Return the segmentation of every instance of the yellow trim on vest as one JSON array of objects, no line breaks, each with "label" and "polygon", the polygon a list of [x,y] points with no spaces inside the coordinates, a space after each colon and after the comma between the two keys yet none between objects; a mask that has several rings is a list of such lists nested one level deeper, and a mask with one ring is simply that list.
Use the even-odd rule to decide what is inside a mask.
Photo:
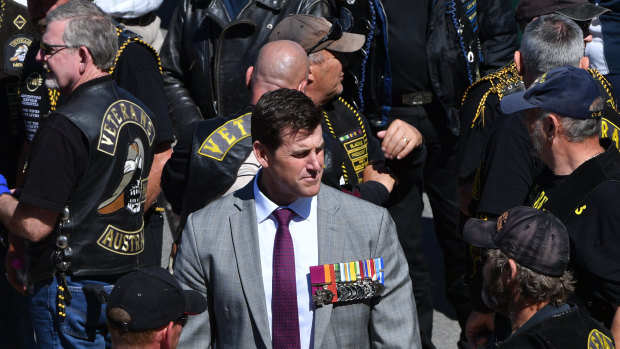
[{"label": "yellow trim on vest", "polygon": [[[108,72],[111,76],[113,74],[117,63],[122,53],[126,46],[132,42],[136,42],[140,43],[150,49],[155,56],[157,60],[158,69],[161,74],[162,70],[161,61],[159,55],[155,49],[149,44],[144,41],[138,37],[130,37],[120,46],[118,50],[115,58],[114,63]],[[123,30],[116,26],[117,36],[120,36]]]},{"label": "yellow trim on vest", "polygon": [[461,100],[461,105],[462,107],[471,89],[483,82],[488,82],[492,85],[487,92],[482,97],[480,101],[470,127],[473,128],[480,117],[479,123],[480,122],[484,128],[484,113],[486,106],[486,100],[490,94],[496,94],[501,102],[504,94],[504,89],[512,85],[520,84],[521,78],[518,73],[514,62],[511,63],[496,71],[481,78],[467,88]]}]

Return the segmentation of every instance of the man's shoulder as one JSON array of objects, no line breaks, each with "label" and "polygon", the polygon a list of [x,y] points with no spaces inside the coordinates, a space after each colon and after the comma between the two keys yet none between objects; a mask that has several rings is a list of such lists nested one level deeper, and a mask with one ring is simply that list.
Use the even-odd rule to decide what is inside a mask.
[{"label": "man's shoulder", "polygon": [[353,195],[345,193],[341,191],[324,184],[322,184],[318,197],[318,202],[319,208],[323,208],[328,207],[328,209],[339,206],[345,212],[353,211],[359,214],[373,213],[378,214],[382,214],[385,210],[385,208],[376,205],[368,201],[359,198]]},{"label": "man's shoulder", "polygon": [[[184,134],[180,142],[189,147],[191,152],[196,153],[201,159],[214,161],[215,166],[214,170],[221,170],[225,168],[228,172],[231,164],[235,174],[241,161],[247,157],[247,152],[251,151],[250,133],[251,125],[251,112],[246,112],[224,117],[219,117],[212,119],[204,120],[193,123]],[[230,161],[224,161],[228,158],[232,158]]]},{"label": "man's shoulder", "polygon": [[519,331],[497,347],[502,349],[515,348],[564,348],[571,347],[594,348],[605,348],[612,347],[611,333],[599,323],[588,316],[584,315],[575,305],[570,310],[550,317],[522,331]]},{"label": "man's shoulder", "polygon": [[518,74],[514,62],[513,62],[481,78],[468,87],[462,98],[461,105],[465,117],[469,119],[473,127],[477,124],[484,125],[484,113],[486,108],[496,109],[503,96],[524,90],[525,88],[521,78]]}]

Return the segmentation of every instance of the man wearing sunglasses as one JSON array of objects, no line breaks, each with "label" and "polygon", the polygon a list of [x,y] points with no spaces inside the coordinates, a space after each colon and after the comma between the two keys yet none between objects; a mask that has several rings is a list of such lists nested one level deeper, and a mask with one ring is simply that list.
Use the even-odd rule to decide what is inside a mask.
[{"label": "man wearing sunglasses", "polygon": [[115,284],[106,309],[108,330],[110,330],[112,347],[117,349],[132,348],[159,348],[172,349],[176,348],[183,329],[187,322],[189,316],[203,313],[207,307],[206,299],[196,290],[183,290],[176,279],[165,269],[158,267],[137,270],[120,278]]},{"label": "man wearing sunglasses", "polygon": [[[108,72],[115,60],[118,47],[115,27],[110,18],[91,2],[75,0],[58,7],[47,15],[47,26],[37,58],[48,71],[46,81],[57,86],[67,101],[49,116],[40,130],[32,154],[29,171],[19,201],[0,183],[0,220],[13,234],[29,241],[26,250],[26,266],[29,282],[33,285],[31,307],[38,347],[104,347],[106,340],[104,309],[105,295],[120,276],[137,269],[144,249],[144,204],[155,143],[155,122],[149,109],[133,96],[118,87]],[[8,272],[9,281],[23,294],[27,286],[16,280],[14,274]]]},{"label": "man wearing sunglasses", "polygon": [[[162,205],[156,201],[160,191],[159,180],[163,166],[172,153],[171,144],[174,140],[174,135],[165,98],[163,81],[157,52],[138,35],[128,30],[121,24],[115,22],[117,28],[118,52],[114,64],[109,70],[118,85],[136,97],[148,107],[156,118],[157,148],[152,169],[149,176],[150,182],[147,195],[145,223],[146,234],[148,242],[142,265],[151,266],[160,266],[161,260],[164,218]],[[21,103],[21,118],[23,119],[25,138],[23,154],[27,156],[28,150],[35,141],[35,136],[41,121],[52,111],[65,101],[65,96],[57,90],[48,88],[44,82],[46,73],[41,63],[36,61],[36,55],[38,51],[39,40],[34,40],[33,49],[27,54],[19,87]],[[72,0],[28,0],[28,12],[42,35],[46,27],[45,15],[54,9]],[[119,1],[105,1],[100,1],[105,5],[119,5]],[[19,166],[25,174],[27,170],[27,161]],[[55,52],[56,48],[49,47],[45,50],[50,53]]]}]

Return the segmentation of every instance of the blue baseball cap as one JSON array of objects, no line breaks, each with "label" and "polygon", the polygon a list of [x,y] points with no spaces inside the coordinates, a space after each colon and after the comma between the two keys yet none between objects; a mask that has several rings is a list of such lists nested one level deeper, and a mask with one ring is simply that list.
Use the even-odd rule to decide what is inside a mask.
[{"label": "blue baseball cap", "polygon": [[539,108],[567,117],[582,119],[598,118],[602,116],[602,107],[592,108],[594,100],[601,97],[594,78],[586,70],[569,66],[565,66],[553,69],[539,77],[530,88],[524,91],[506,96],[501,100],[501,109],[503,113],[510,114],[525,110]]}]

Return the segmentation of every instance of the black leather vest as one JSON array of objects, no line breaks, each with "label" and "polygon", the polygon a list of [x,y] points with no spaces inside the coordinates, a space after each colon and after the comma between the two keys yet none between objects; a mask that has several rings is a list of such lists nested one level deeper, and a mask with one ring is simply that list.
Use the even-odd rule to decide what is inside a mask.
[{"label": "black leather vest", "polygon": [[[236,117],[224,118],[218,118],[197,123],[194,133],[191,155],[191,165],[189,171],[188,181],[183,201],[182,217],[186,217],[191,213],[203,207],[226,192],[235,182],[239,168],[252,150],[251,125],[251,110],[247,110]],[[204,182],[207,177],[208,183]]]},{"label": "black leather vest", "polygon": [[[369,151],[368,126],[359,113],[348,103],[340,97],[338,99],[323,106],[323,118],[322,122],[323,132],[330,134],[341,146],[345,154],[345,158],[342,162],[342,174],[346,184],[357,184],[362,182],[363,172],[369,162]],[[340,164],[334,164],[336,167]]]},{"label": "black leather vest", "polygon": [[[152,161],[155,136],[155,125],[148,109],[127,91],[117,87],[114,81],[108,80],[75,91],[67,102],[55,112],[67,118],[81,130],[88,142],[89,164],[75,188],[67,205],[69,212],[68,219],[61,222],[59,229],[52,239],[45,239],[47,249],[60,235],[67,236],[68,248],[64,250],[64,260],[69,263],[68,274],[78,276],[109,275],[123,274],[139,267],[139,256],[144,249],[144,204],[149,173]],[[33,275],[33,279],[41,279],[41,275]]]},{"label": "black leather vest", "polygon": [[0,146],[3,150],[0,154],[0,172],[5,176],[10,187],[15,187],[16,171],[20,151],[24,136],[21,119],[19,115],[20,102],[18,96],[18,86],[19,76],[29,47],[35,35],[35,31],[28,15],[26,7],[10,0],[0,0],[0,42],[1,46],[0,53],[0,101]]}]

